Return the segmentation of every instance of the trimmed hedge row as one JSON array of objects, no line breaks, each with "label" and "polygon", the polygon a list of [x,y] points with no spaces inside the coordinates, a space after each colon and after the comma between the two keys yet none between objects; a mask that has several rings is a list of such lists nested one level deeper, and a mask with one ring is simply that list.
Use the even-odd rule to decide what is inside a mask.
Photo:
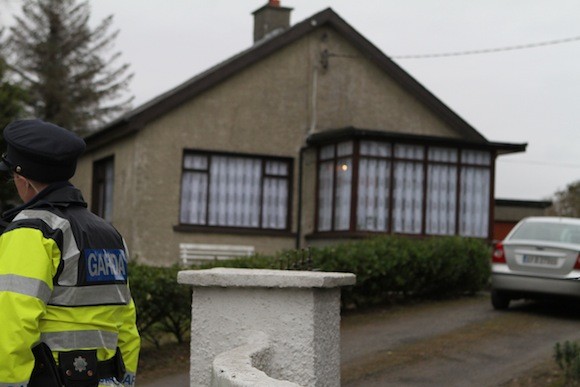
[{"label": "trimmed hedge row", "polygon": [[387,236],[319,248],[286,251],[274,257],[258,256],[208,263],[199,268],[218,267],[268,268],[296,270],[313,270],[355,273],[358,279],[354,286],[344,288],[342,292],[343,306],[365,307],[412,298],[443,298],[475,293],[481,290],[487,285],[490,272],[489,260],[491,251],[487,243],[478,239],[455,237],[437,237],[425,239],[416,239],[394,236]]},{"label": "trimmed hedge row", "polygon": [[[343,307],[367,307],[380,304],[397,302],[413,298],[428,299],[437,299],[477,293],[487,285],[490,272],[489,258],[491,253],[489,245],[482,240],[457,237],[437,237],[425,239],[416,239],[394,236],[387,236],[319,248],[286,251],[274,256],[257,255],[225,261],[216,261],[193,268],[200,269],[216,267],[259,268],[297,270],[312,270],[355,273],[357,277],[356,285],[342,288]],[[138,309],[138,325],[144,337],[158,345],[160,332],[170,332],[179,341],[183,341],[189,326],[191,298],[191,290],[185,286],[175,286],[177,271],[184,269],[177,266],[169,268],[149,267],[133,263],[130,269],[132,293]]]},{"label": "trimmed hedge row", "polygon": [[191,316],[191,307],[192,293],[190,287],[177,285],[177,272],[184,269],[176,265],[171,267],[154,267],[132,262],[129,266],[131,293],[137,309],[137,326],[142,338],[159,347],[168,333],[178,342],[182,343],[187,341],[190,328]]}]

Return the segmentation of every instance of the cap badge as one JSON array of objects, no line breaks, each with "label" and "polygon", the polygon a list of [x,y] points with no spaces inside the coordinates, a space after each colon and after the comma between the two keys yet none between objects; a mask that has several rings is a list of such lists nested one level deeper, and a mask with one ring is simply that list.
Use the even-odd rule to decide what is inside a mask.
[{"label": "cap badge", "polygon": [[85,371],[88,365],[86,359],[80,356],[76,358],[75,357],[73,364],[76,372],[81,372]]}]

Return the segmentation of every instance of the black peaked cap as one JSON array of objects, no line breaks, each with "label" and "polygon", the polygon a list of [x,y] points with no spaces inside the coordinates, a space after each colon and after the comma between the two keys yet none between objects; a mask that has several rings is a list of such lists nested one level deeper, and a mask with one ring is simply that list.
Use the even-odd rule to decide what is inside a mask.
[{"label": "black peaked cap", "polygon": [[7,145],[7,151],[3,156],[0,165],[0,170],[15,172],[25,177],[39,182],[48,183],[68,180],[74,175],[78,158],[84,151],[86,147],[84,140],[72,132],[57,125],[39,120],[35,119],[32,120],[21,120],[10,123],[2,132]]}]

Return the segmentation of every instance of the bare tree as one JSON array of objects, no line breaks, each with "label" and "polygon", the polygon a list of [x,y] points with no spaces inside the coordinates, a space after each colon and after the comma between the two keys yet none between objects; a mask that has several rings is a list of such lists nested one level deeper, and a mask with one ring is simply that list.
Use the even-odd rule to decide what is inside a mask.
[{"label": "bare tree", "polygon": [[549,213],[553,215],[572,217],[580,217],[580,180],[568,185],[566,189],[556,192],[553,202],[553,206],[549,209]]},{"label": "bare tree", "polygon": [[31,115],[53,122],[83,135],[130,108],[132,97],[126,97],[128,86],[133,74],[128,73],[129,64],[116,65],[121,53],[117,52],[106,55],[112,48],[119,31],[110,32],[113,20],[113,15],[106,18],[92,30],[89,25],[90,9],[88,1],[64,0],[25,0],[22,9],[22,16],[17,17],[14,24],[10,29],[8,61],[11,69],[22,86],[30,95],[29,111]]}]

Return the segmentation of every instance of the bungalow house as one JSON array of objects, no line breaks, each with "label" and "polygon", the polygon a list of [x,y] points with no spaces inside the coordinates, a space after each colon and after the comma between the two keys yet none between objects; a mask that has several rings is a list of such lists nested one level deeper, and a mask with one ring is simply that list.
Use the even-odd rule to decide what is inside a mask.
[{"label": "bungalow house", "polygon": [[86,138],[87,151],[79,162],[75,184],[83,190],[92,210],[112,222],[125,236],[134,255],[143,263],[166,265],[189,259],[226,256],[254,252],[268,254],[282,250],[333,243],[380,234],[426,235],[457,235],[492,239],[495,159],[501,154],[525,151],[526,144],[492,143],[450,109],[329,8],[290,27],[290,8],[282,7],[278,1],[272,0],[254,12],[254,44],[248,49],[228,59],[132,111]]}]

